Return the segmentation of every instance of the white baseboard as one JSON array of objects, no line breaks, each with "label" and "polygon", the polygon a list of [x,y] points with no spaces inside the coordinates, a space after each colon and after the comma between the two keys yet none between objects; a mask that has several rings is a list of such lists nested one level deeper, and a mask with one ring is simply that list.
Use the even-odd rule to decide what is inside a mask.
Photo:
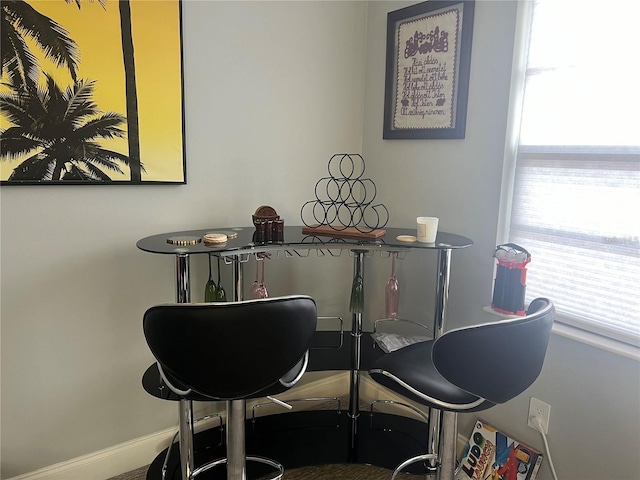
[{"label": "white baseboard", "polygon": [[104,480],[122,473],[136,469],[150,463],[153,458],[168,445],[176,430],[174,426],[167,429],[89,454],[43,468],[32,472],[13,477],[7,480]]},{"label": "white baseboard", "polygon": [[[13,477],[6,480],[104,480],[149,464],[159,453],[168,446],[176,431],[177,426],[170,428],[117,445],[25,474]],[[341,397],[348,394],[349,382],[349,372],[341,372],[297,387],[277,398],[285,401],[297,398],[318,396],[329,397]],[[361,401],[368,403],[376,399],[386,399],[407,403],[405,399],[382,387],[363,374],[360,385]],[[469,440],[458,434],[458,454],[462,452]],[[409,417],[418,417],[411,410],[407,410]],[[305,407],[296,406],[296,410]],[[219,412],[223,417],[225,412]]]}]

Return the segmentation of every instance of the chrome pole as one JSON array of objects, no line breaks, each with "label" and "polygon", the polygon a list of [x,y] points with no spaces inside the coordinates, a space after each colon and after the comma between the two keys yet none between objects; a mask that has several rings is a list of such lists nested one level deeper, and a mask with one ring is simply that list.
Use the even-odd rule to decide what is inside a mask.
[{"label": "chrome pole", "polygon": [[456,463],[457,422],[457,413],[446,411],[442,413],[442,425],[440,447],[439,457],[440,461],[440,466],[438,473],[437,480],[449,480],[454,478]]},{"label": "chrome pole", "polygon": [[[350,455],[352,458],[355,454],[355,449],[357,445],[357,423],[359,415],[359,396],[360,374],[361,350],[361,340],[362,334],[363,316],[362,312],[354,312],[352,315],[352,327],[351,334],[352,352],[350,378],[349,415],[351,421],[350,444]],[[364,279],[364,250],[354,250],[354,273],[353,278],[359,276]]]},{"label": "chrome pole", "polygon": [[[428,427],[429,425],[427,449],[428,454],[438,454],[440,445],[440,430],[442,414],[441,410],[433,408],[429,408],[429,418]],[[438,461],[433,457],[435,459],[427,460],[427,467],[430,472],[435,472],[438,467]]]},{"label": "chrome pole", "polygon": [[[447,301],[448,303],[451,251],[451,249],[442,249],[438,251],[438,266],[436,288],[436,293],[434,315],[434,338],[441,336],[444,332]],[[438,454],[441,450],[440,439],[442,419],[443,412],[439,409],[429,408],[428,454]],[[436,470],[438,467],[438,461],[431,460],[427,462],[429,470]]]},{"label": "chrome pole", "polygon": [[449,293],[450,273],[451,249],[441,249],[438,254],[438,272],[436,292],[436,300],[434,320],[434,337],[436,338],[442,335],[444,331],[446,313],[446,309]]},{"label": "chrome pole", "polygon": [[183,253],[176,254],[176,303],[190,303],[190,283],[189,279],[190,275],[189,266],[189,254]]},{"label": "chrome pole", "polygon": [[227,445],[227,480],[246,480],[246,462],[245,439],[245,432],[246,400],[232,400],[227,402],[227,427],[226,431]]},{"label": "chrome pole", "polygon": [[239,255],[232,257],[233,261],[233,285],[232,298],[236,301],[240,301],[244,300],[243,283],[243,264],[240,260],[242,258]]},{"label": "chrome pole", "polygon": [[193,427],[192,404],[192,400],[181,399],[179,407],[179,421],[180,425],[179,432],[179,439],[180,461],[182,480],[191,480],[194,467],[193,444]]}]

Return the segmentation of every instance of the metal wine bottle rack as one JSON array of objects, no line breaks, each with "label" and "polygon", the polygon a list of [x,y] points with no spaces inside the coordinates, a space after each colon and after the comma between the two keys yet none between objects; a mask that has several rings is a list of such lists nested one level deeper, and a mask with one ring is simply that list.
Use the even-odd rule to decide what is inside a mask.
[{"label": "metal wine bottle rack", "polygon": [[374,204],[377,193],[376,184],[369,178],[364,178],[365,162],[362,156],[358,154],[333,154],[328,163],[328,170],[329,176],[320,178],[315,186],[315,199],[305,202],[301,209],[301,219],[306,227],[315,227],[321,225],[326,225],[337,231],[344,230],[351,227],[362,233],[368,233],[385,227],[389,220],[389,213],[387,208],[383,203]]}]

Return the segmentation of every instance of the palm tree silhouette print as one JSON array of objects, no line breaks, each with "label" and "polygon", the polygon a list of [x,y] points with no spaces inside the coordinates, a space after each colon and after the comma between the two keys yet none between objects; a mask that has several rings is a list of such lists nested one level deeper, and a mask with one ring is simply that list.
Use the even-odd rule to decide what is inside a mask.
[{"label": "palm tree silhouette print", "polygon": [[[61,181],[74,180],[107,182],[112,180],[104,169],[122,173],[119,163],[129,167],[131,182],[140,182],[144,166],[140,161],[137,101],[129,0],[119,1],[119,8],[126,81],[127,117],[112,112],[102,113],[90,98],[94,91],[95,81],[78,81],[77,76],[79,53],[77,45],[61,25],[41,14],[23,0],[2,0],[2,77],[9,79],[6,83],[16,94],[1,94],[0,109],[14,126],[0,132],[0,159],[13,159],[20,155],[35,152],[14,169],[7,181]],[[54,64],[66,67],[75,83],[64,92],[45,72],[46,86],[37,87],[39,73],[36,57],[29,51],[25,39],[30,37]],[[96,141],[115,137],[127,138],[129,146],[129,157],[100,147]],[[65,0],[66,3],[74,3],[80,9],[82,0]],[[102,7],[106,9],[106,0],[97,0]],[[128,135],[119,127],[128,125]],[[19,108],[26,108],[20,113]]]},{"label": "palm tree silhouette print", "polygon": [[[67,32],[60,24],[41,14],[26,2],[22,0],[2,0],[1,5],[0,30],[1,34],[0,41],[2,68],[2,77],[7,75],[9,82],[14,88],[35,90],[40,72],[38,67],[36,58],[25,41],[26,37],[32,39],[48,58],[58,66],[63,66],[67,68],[73,80],[77,80],[77,69],[79,58],[79,50],[74,40],[69,37]],[[75,3],[80,8],[79,0]],[[102,5],[104,0],[99,1]]]},{"label": "palm tree silhouette print", "polygon": [[119,0],[119,8],[121,27],[121,33],[125,74],[126,100],[128,131],[128,138],[129,154],[131,161],[130,166],[131,182],[141,182],[141,173],[144,169],[140,161],[138,110],[136,80],[133,41],[131,23],[131,13],[129,0]]},{"label": "palm tree silhouette print", "polygon": [[92,98],[95,82],[77,81],[63,92],[50,75],[45,74],[46,84],[39,87],[35,93],[0,94],[0,107],[13,126],[2,132],[1,152],[0,158],[11,158],[28,155],[12,172],[8,181],[38,180],[43,181],[69,180],[107,182],[111,181],[104,169],[122,173],[119,163],[129,166],[129,158],[125,155],[101,147],[96,140],[123,137],[125,133],[121,126],[127,122],[125,117],[114,112],[101,113]]}]

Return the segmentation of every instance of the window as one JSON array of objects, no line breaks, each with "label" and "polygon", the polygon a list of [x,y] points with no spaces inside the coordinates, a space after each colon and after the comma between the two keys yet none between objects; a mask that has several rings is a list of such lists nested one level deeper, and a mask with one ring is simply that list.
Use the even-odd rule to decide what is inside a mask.
[{"label": "window", "polygon": [[516,153],[508,227],[508,240],[526,248],[532,256],[527,275],[527,301],[539,296],[547,296],[555,302],[559,321],[633,345],[640,345],[640,90],[639,42],[637,20],[640,16],[640,2],[621,0],[610,2],[586,0],[536,0],[533,4]]}]

